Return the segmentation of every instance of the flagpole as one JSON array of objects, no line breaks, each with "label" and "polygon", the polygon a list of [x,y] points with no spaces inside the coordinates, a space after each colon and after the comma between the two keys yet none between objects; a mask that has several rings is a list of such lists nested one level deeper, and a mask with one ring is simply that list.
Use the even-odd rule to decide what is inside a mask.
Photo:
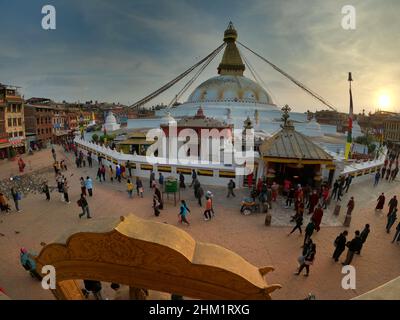
[{"label": "flagpole", "polygon": [[353,103],[351,87],[351,82],[353,81],[351,72],[349,72],[348,75],[349,88],[350,104],[349,108],[348,127],[348,131],[346,144],[345,149],[345,160],[348,160],[351,148],[352,142],[352,131],[353,111]]}]

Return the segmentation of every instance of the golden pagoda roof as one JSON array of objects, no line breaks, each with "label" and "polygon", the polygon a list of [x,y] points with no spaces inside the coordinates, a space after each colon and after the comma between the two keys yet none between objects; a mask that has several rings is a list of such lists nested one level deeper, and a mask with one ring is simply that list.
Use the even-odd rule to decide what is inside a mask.
[{"label": "golden pagoda roof", "polygon": [[243,73],[245,69],[245,65],[244,65],[237,47],[235,42],[237,38],[237,32],[233,26],[232,22],[230,22],[227,28],[224,33],[224,41],[226,45],[222,60],[218,67],[218,73],[221,75],[239,75],[243,76]]},{"label": "golden pagoda roof", "polygon": [[309,160],[325,162],[331,162],[334,158],[320,147],[314,143],[306,136],[296,131],[292,125],[287,125],[269,139],[264,142],[259,148],[261,154],[264,158],[288,160],[292,159],[301,161],[305,160]]}]

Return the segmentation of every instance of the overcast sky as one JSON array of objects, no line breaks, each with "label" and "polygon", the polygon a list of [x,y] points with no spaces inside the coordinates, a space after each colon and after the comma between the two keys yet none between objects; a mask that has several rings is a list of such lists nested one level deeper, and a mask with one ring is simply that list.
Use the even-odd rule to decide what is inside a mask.
[{"label": "overcast sky", "polygon": [[[48,97],[58,101],[78,101],[95,100],[131,104],[158,88],[199,60],[221,44],[226,26],[231,19],[239,35],[239,40],[277,65],[343,111],[348,111],[347,71],[353,71],[353,88],[355,111],[374,110],[379,107],[378,98],[383,95],[389,96],[391,110],[400,111],[400,18],[400,0],[348,0],[344,1],[298,0],[273,1],[263,0],[205,0],[199,1],[161,0],[55,0],[0,0],[0,82],[20,86],[25,97]],[[322,105],[250,53],[241,48],[241,51],[255,69],[278,104],[289,104],[297,111],[321,109]],[[50,3],[56,7],[56,30],[43,30],[41,26],[41,7]],[[352,4],[356,9],[356,30],[344,30],[341,26],[342,6]],[[221,58],[220,54],[184,96],[183,101],[196,86],[208,78],[217,74],[216,68]],[[178,85],[154,101],[167,103],[180,90]],[[245,71],[246,76],[251,77],[251,73]]]}]

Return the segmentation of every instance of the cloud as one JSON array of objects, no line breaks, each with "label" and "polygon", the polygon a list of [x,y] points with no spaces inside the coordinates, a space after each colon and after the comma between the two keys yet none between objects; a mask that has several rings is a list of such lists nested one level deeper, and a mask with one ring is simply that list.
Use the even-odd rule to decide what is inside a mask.
[{"label": "cloud", "polygon": [[[400,102],[399,92],[400,66],[398,61],[400,25],[397,14],[400,4],[397,0],[374,1],[370,0],[353,0],[357,15],[357,30],[347,32],[341,28],[341,9],[348,1],[319,1],[315,0],[269,1],[262,0],[244,1],[194,1],[172,0],[168,1],[144,0],[93,1],[61,0],[55,4],[57,11],[57,30],[48,32],[40,29],[40,2],[16,0],[9,5],[7,14],[0,22],[1,29],[8,31],[0,34],[0,54],[0,82],[11,82],[23,86],[22,92],[27,96],[47,96],[56,100],[102,100],[132,103],[161,86],[216,48],[222,41],[223,31],[229,20],[233,21],[239,33],[239,40],[264,56],[331,102],[341,110],[347,110],[348,101],[347,72],[352,71],[354,79],[354,97],[356,110],[376,108],[377,95],[381,92],[388,92],[395,104]],[[279,103],[288,103],[296,110],[322,108],[321,104],[297,87],[259,59],[241,49]],[[205,71],[196,84],[216,74],[219,56]],[[154,101],[167,103],[180,90],[178,85]]]}]

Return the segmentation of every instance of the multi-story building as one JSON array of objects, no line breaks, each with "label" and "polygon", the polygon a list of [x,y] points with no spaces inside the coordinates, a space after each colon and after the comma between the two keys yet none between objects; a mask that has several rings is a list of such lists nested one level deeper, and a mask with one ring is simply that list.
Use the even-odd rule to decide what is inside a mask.
[{"label": "multi-story building", "polygon": [[40,105],[26,104],[24,113],[25,121],[25,128],[27,137],[35,137],[30,140],[30,146],[33,150],[36,144],[41,148],[46,147],[52,140],[53,132],[53,126],[52,122],[53,114],[53,108],[48,105]]},{"label": "multi-story building", "polygon": [[8,157],[9,153],[9,148],[11,144],[9,142],[5,124],[6,120],[5,119],[5,111],[6,107],[4,104],[4,99],[1,98],[1,95],[0,98],[0,159],[4,159]]},{"label": "multi-story building", "polygon": [[400,142],[400,115],[396,115],[386,119],[384,122],[384,133],[383,131],[384,137],[384,141],[391,143],[394,143],[399,144]]},{"label": "multi-story building", "polygon": [[60,143],[66,140],[69,133],[68,127],[67,124],[67,115],[65,110],[66,109],[61,106],[57,106],[57,107],[53,109],[53,116],[52,120],[53,128],[53,142],[58,143]]},{"label": "multi-story building", "polygon": [[75,110],[67,109],[66,111],[66,115],[67,127],[69,131],[70,134],[73,134],[74,132],[79,130],[79,110]]},{"label": "multi-story building", "polygon": [[25,135],[24,114],[24,107],[23,100],[16,87],[0,84],[0,102],[2,117],[1,115],[2,123],[0,124],[1,130],[1,147],[2,151],[0,156],[4,158],[12,156],[15,154],[25,152],[25,145],[26,139]]}]

